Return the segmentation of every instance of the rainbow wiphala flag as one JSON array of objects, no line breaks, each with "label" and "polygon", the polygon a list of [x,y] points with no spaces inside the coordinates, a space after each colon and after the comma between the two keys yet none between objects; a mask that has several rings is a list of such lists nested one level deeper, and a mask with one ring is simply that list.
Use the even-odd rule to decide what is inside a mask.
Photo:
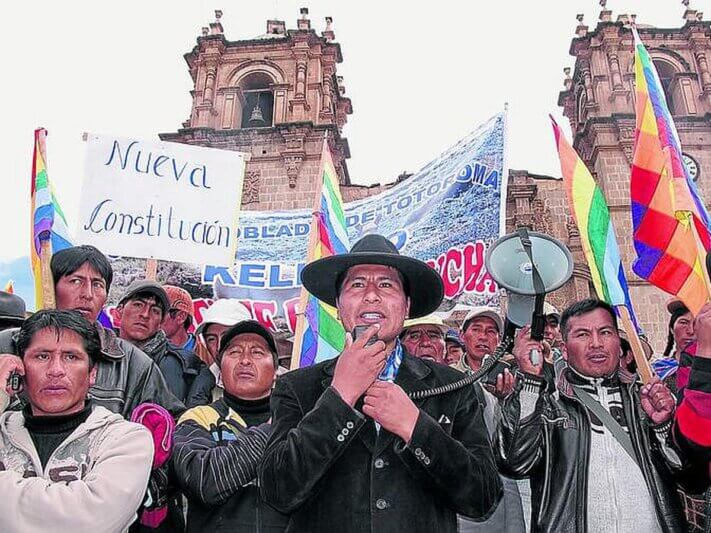
[{"label": "rainbow wiphala flag", "polygon": [[30,255],[35,284],[35,304],[37,309],[42,309],[45,305],[42,291],[40,257],[42,252],[41,242],[50,239],[52,251],[55,252],[71,246],[66,220],[64,214],[60,208],[47,174],[45,143],[47,132],[44,128],[37,128],[34,133],[34,147],[31,182],[31,236],[32,240]]},{"label": "rainbow wiphala flag", "polygon": [[551,117],[559,156],[564,183],[572,213],[578,227],[583,250],[590,270],[592,281],[599,298],[614,307],[624,305],[628,309],[633,321],[637,325],[629,294],[628,286],[615,231],[610,216],[610,212],[603,193],[583,161],[565,138],[557,123]]},{"label": "rainbow wiphala flag", "polygon": [[683,162],[680,141],[667,104],[662,86],[654,65],[637,32],[633,30],[635,43],[636,115],[636,142],[630,183],[634,240],[637,258],[632,267],[639,276],[669,293],[678,296],[693,313],[697,313],[709,297],[703,266],[705,255],[711,244],[709,232],[709,217]]},{"label": "rainbow wiphala flag", "polygon": [[[346,223],[337,175],[325,140],[321,160],[323,182],[318,210],[314,215],[311,231],[315,238],[310,239],[311,248],[308,252],[308,263],[324,257],[347,253],[350,247],[346,230]],[[345,331],[337,317],[336,309],[318,300],[309,293],[305,309],[306,324],[303,333],[297,367],[304,367],[338,356],[345,346]]]}]

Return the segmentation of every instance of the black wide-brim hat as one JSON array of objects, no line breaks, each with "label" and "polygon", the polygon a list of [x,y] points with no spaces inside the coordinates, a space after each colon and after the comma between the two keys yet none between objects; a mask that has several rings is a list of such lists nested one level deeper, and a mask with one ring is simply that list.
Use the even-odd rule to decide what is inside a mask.
[{"label": "black wide-brim hat", "polygon": [[409,318],[418,318],[434,312],[442,302],[444,291],[442,279],[435,270],[422,261],[401,255],[393,243],[381,235],[368,234],[354,244],[349,253],[331,256],[317,260],[305,266],[301,273],[301,281],[304,287],[319,300],[336,307],[338,289],[337,285],[342,276],[353,266],[366,264],[390,266],[398,270],[405,280],[405,291],[410,300],[410,309]]}]

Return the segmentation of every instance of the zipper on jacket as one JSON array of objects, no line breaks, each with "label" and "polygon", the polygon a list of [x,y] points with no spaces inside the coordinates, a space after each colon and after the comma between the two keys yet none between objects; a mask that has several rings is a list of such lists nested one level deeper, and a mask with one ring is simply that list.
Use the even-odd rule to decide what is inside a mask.
[{"label": "zipper on jacket", "polygon": [[[586,451],[583,458],[585,462],[584,469],[578,470],[578,476],[579,490],[582,494],[583,498],[579,498],[578,503],[578,514],[577,530],[581,532],[587,531],[587,512],[588,482],[589,462],[591,447],[591,421],[589,413],[586,407],[575,397],[570,399],[575,402],[580,407],[584,414],[583,418],[587,423],[587,427],[583,428],[581,423],[581,438],[585,441],[583,445]],[[580,482],[581,476],[583,480],[581,489]]]},{"label": "zipper on jacket", "polygon": [[550,437],[548,431],[547,424],[543,424],[543,428],[545,447],[545,467],[546,465],[543,492],[543,498],[537,517],[532,516],[531,519],[532,524],[535,519],[537,523],[540,516],[544,516],[549,503],[549,495],[550,475],[552,474],[552,470],[550,467]]},{"label": "zipper on jacket", "polygon": [[[646,431],[637,431],[635,422],[637,409],[632,390],[633,384],[626,387],[620,387],[626,389],[628,397],[627,407],[625,409],[625,414],[629,416],[629,421],[628,425],[630,435],[634,432],[637,438],[632,440],[639,466],[645,480],[649,492],[649,496],[654,506],[658,524],[662,530],[666,530],[666,521],[663,516],[660,516],[660,510],[657,497],[654,495],[660,493],[649,467],[649,462],[645,460],[642,451],[642,440],[646,440]],[[647,449],[649,449],[651,455],[651,447],[647,442]],[[623,406],[625,405],[623,392]]]}]

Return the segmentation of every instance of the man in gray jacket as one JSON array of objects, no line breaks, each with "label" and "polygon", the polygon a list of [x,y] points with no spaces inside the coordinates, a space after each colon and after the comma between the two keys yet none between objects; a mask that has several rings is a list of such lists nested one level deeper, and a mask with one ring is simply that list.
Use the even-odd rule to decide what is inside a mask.
[{"label": "man in gray jacket", "polygon": [[[116,333],[96,323],[101,341],[102,356],[97,363],[96,380],[90,390],[90,396],[94,403],[105,407],[110,411],[117,413],[128,419],[136,406],[145,402],[158,403],[176,417],[184,411],[184,406],[169,390],[159,369],[144,352],[129,343],[117,338]],[[51,268],[55,286],[57,308],[79,311],[89,322],[95,322],[106,302],[113,275],[111,266],[105,255],[93,246],[83,245],[61,250],[52,256]],[[0,332],[0,356],[17,353],[14,339],[17,329]]]},{"label": "man in gray jacket", "polygon": [[145,491],[153,458],[153,443],[149,432],[143,426],[129,422],[100,406],[91,407],[87,401],[87,393],[96,375],[96,364],[101,356],[99,335],[95,327],[74,311],[44,310],[35,314],[24,323],[17,337],[18,356],[0,357],[0,383],[16,385],[10,390],[0,390],[0,408],[7,406],[9,395],[17,393],[17,377],[22,375],[22,385],[28,403],[22,412],[8,410],[0,415],[0,530],[30,533],[43,531],[102,532],[124,532],[133,521]]}]

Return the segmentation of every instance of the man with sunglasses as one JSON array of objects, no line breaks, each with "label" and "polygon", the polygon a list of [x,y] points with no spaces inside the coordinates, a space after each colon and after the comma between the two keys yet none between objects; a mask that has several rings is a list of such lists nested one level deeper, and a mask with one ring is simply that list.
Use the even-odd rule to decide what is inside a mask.
[{"label": "man with sunglasses", "polygon": [[194,316],[192,297],[185,289],[172,285],[163,285],[169,304],[162,323],[162,328],[171,344],[180,348],[195,352],[196,347],[196,336],[189,332]]}]

